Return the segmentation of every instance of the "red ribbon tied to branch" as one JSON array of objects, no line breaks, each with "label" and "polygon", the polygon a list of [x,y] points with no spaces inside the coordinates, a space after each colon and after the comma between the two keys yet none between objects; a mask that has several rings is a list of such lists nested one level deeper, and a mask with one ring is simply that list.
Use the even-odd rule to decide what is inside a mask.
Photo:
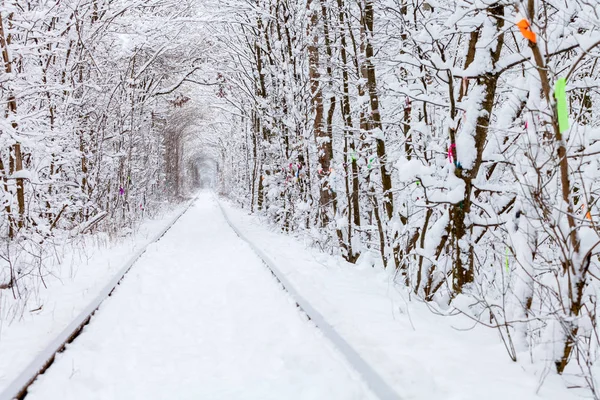
[{"label": "red ribbon tied to branch", "polygon": [[454,144],[451,144],[448,150],[448,158],[450,163],[453,163],[455,158],[456,146],[456,144],[452,143]]}]

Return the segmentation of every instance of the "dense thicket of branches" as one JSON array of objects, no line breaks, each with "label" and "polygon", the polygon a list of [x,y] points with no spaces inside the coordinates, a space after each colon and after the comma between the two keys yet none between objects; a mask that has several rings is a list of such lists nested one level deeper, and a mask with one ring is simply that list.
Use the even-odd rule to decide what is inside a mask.
[{"label": "dense thicket of branches", "polygon": [[[113,232],[133,225],[165,201],[181,198],[203,179],[197,167],[218,159],[219,189],[288,232],[304,233],[318,246],[353,263],[371,261],[394,272],[398,284],[442,314],[461,313],[498,331],[512,360],[528,358],[565,376],[569,385],[588,388],[593,397],[600,398],[597,387],[599,262],[600,118],[600,4],[586,0],[257,0],[193,1],[111,0],[67,1],[18,0],[0,3],[0,93],[3,110],[0,120],[0,298],[26,299],[33,282],[40,282],[51,244],[95,230]],[[198,95],[190,87],[207,87],[212,96]],[[199,9],[212,6],[210,25]]]},{"label": "dense thicket of branches", "polygon": [[[305,231],[321,246],[355,263],[363,255],[376,252],[384,266],[395,269],[399,283],[440,310],[457,310],[499,331],[511,358],[526,357],[545,363],[577,385],[587,386],[600,399],[593,371],[598,355],[597,308],[600,238],[596,224],[598,220],[600,120],[599,107],[600,5],[586,0],[467,1],[449,0],[255,0],[243,2],[230,0],[222,6],[230,20],[218,32],[231,60],[225,65],[222,96],[236,112],[221,163],[221,190],[277,223],[285,231]],[[565,78],[569,128],[559,118],[562,112],[560,78]]]},{"label": "dense thicket of branches", "polygon": [[[191,181],[182,178],[196,172],[191,160],[192,154],[183,146],[199,114],[181,88],[207,83],[210,78],[202,74],[213,51],[213,46],[196,27],[198,7],[195,1],[168,2],[141,0],[93,0],[85,2],[20,0],[0,2],[0,93],[3,109],[0,119],[0,296],[26,299],[32,286],[50,272],[42,268],[46,259],[53,256],[52,245],[91,231],[115,232],[131,227],[145,215],[154,214],[162,202],[183,198]],[[1,301],[0,319],[11,309]],[[18,315],[18,306],[11,311]]]}]

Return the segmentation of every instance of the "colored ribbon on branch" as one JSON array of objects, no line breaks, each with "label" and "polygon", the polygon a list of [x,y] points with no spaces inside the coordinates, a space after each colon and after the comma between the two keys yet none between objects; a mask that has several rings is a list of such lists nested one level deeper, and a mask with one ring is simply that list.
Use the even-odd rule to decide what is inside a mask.
[{"label": "colored ribbon on branch", "polygon": [[562,133],[569,129],[568,108],[566,94],[566,78],[561,78],[557,80],[555,85],[554,96],[556,100],[556,108],[560,133]]},{"label": "colored ribbon on branch", "polygon": [[529,21],[525,18],[521,18],[517,24],[516,24],[520,31],[523,36],[530,41],[530,42],[535,43],[537,42],[536,35],[531,29],[531,25]]},{"label": "colored ribbon on branch", "polygon": [[[591,221],[592,220],[591,211],[590,209],[587,209],[587,212],[585,214],[585,218]],[[582,204],[581,211],[584,212],[586,211],[586,204]]]},{"label": "colored ribbon on branch", "polygon": [[454,143],[450,145],[448,149],[448,159],[450,163],[455,163],[456,155],[456,144]]},{"label": "colored ribbon on branch", "polygon": [[375,156],[373,156],[369,158],[367,166],[369,170],[370,169],[374,166],[373,165],[375,160]]}]

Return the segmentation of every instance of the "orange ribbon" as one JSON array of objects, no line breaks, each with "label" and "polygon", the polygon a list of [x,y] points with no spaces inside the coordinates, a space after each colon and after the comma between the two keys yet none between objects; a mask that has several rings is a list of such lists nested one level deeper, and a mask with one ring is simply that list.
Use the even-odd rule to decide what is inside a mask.
[{"label": "orange ribbon", "polygon": [[[591,212],[592,211],[588,210],[585,215],[586,218],[591,221],[592,219]],[[583,211],[585,211],[586,207],[585,203],[584,205],[583,203],[581,209]]]},{"label": "orange ribbon", "polygon": [[517,23],[518,28],[519,27],[520,31],[524,37],[533,43],[536,43],[536,34],[531,30],[531,26],[528,20],[524,18]]}]

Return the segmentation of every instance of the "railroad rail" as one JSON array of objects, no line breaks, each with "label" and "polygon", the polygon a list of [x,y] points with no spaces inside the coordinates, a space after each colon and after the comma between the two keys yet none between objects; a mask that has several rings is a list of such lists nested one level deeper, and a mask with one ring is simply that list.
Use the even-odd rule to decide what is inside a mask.
[{"label": "railroad rail", "polygon": [[324,335],[344,357],[353,369],[358,373],[369,388],[380,400],[401,400],[400,396],[396,392],[329,323],[325,319],[322,314],[309,303],[295,288],[268,255],[264,253],[261,249],[246,236],[240,230],[231,220],[215,195],[215,199],[227,223],[242,240],[246,242],[255,253],[259,257],[276,280],[281,286],[292,298],[295,302],[298,308]]},{"label": "railroad rail", "polygon": [[[114,291],[139,258],[144,254],[150,245],[159,241],[167,232],[185,213],[195,203],[195,198],[162,230],[133,255],[128,261],[100,292],[96,298],[41,352],[34,359],[0,395],[0,400],[23,400],[27,394],[27,390],[40,374],[44,373],[53,363],[56,355],[65,349],[66,345],[76,339],[101,305]],[[382,400],[401,400],[398,394],[389,385],[335,329],[332,325],[327,322],[321,313],[310,304],[295,288],[272,260],[233,223],[218,198],[214,196],[215,200],[219,207],[226,222],[239,238],[248,244],[253,251],[262,261],[275,279],[294,301],[299,309],[323,334],[345,358],[352,368],[356,371],[376,397]]]},{"label": "railroad rail", "polygon": [[153,237],[129,259],[113,278],[107,283],[99,293],[78,316],[53,339],[0,394],[0,400],[23,400],[27,394],[27,390],[40,374],[44,373],[53,363],[56,355],[64,350],[67,344],[71,343],[81,333],[83,329],[90,321],[92,317],[102,304],[114,291],[139,258],[144,254],[150,245],[159,241],[167,232],[185,213],[196,201],[197,197],[192,200],[157,234]]}]

